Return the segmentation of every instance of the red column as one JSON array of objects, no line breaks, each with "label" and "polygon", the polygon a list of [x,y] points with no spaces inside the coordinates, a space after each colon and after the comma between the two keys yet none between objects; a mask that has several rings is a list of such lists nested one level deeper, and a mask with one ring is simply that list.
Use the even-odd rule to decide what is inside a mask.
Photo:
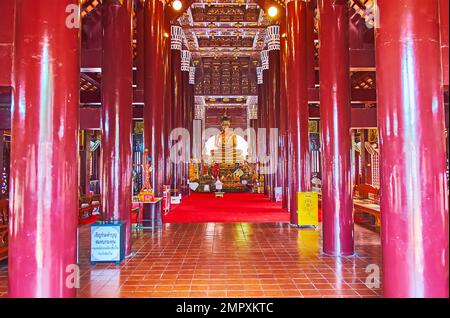
[{"label": "red column", "polygon": [[164,50],[163,54],[164,58],[163,70],[164,74],[164,86],[165,90],[164,95],[164,156],[165,163],[164,174],[164,181],[165,185],[172,185],[172,166],[170,158],[170,151],[172,144],[169,136],[172,129],[172,94],[171,57],[171,26],[170,21],[166,18],[167,14],[165,12],[164,19],[164,42],[163,44]]},{"label": "red column", "polygon": [[[262,128],[265,128],[265,139],[264,146],[265,152],[261,151],[259,154],[265,156],[269,154],[269,135],[270,131],[269,120],[268,92],[269,84],[269,58],[268,51],[264,50],[261,54],[261,61],[263,73],[262,97],[262,107],[261,116]],[[269,181],[270,179],[269,168],[269,164],[266,159],[264,166],[264,170],[263,168],[264,176],[264,192],[265,196],[270,196],[270,185]]]},{"label": "red column", "polygon": [[441,72],[438,15],[438,4],[436,0],[423,1],[403,0],[394,1],[378,0],[380,23],[376,33],[378,116],[381,155],[380,156],[383,266],[383,283],[384,295],[388,297],[449,297],[449,259],[448,196],[446,174],[446,152],[444,132],[444,109],[442,101]]},{"label": "red column", "polygon": [[[262,66],[256,67],[257,77],[258,101],[258,116],[257,123],[258,130],[256,130],[257,147],[256,148],[257,152],[256,155],[258,166],[259,175],[264,175],[264,165],[262,161],[261,154],[262,156],[262,150],[266,148],[262,145],[265,144],[265,139],[261,134],[260,136],[260,131],[265,128],[265,114],[266,116],[264,97],[265,97],[264,88],[263,70]],[[264,194],[265,192],[265,181],[264,183]]]},{"label": "red column", "polygon": [[190,67],[189,76],[189,98],[188,113],[188,117],[190,140],[190,159],[194,158],[193,157],[193,151],[194,129],[194,121],[195,95],[195,77],[196,69],[195,65]]},{"label": "red column", "polygon": [[350,255],[354,253],[353,228],[353,210],[351,180],[350,92],[349,77],[348,7],[346,0],[318,0],[320,19],[319,31],[320,47],[320,102],[322,145],[322,177],[323,241],[323,249],[325,253],[333,255]]},{"label": "red column", "polygon": [[[171,25],[171,75],[172,87],[171,85],[172,93],[171,99],[172,115],[172,129],[180,128],[182,125],[182,105],[183,101],[182,96],[182,81],[181,62],[182,40],[182,27],[175,25]],[[172,168],[172,188],[177,189],[180,194],[181,189],[182,177],[181,164],[177,155],[172,154],[170,159]],[[178,140],[172,140],[172,145],[176,144]]]},{"label": "red column", "polygon": [[[181,123],[179,127],[183,128],[189,131],[189,125],[188,116],[190,100],[189,94],[190,94],[189,74],[190,70],[191,53],[187,50],[183,50],[182,53],[181,69],[182,73],[182,102],[180,111],[181,119]],[[189,195],[189,191],[187,186],[188,172],[188,163],[184,157],[180,163],[181,173],[181,192],[183,196]],[[183,152],[188,156],[190,146],[186,137],[183,140]]]},{"label": "red column", "polygon": [[[268,94],[268,119],[269,129],[268,134],[270,133],[270,129],[279,129],[280,109],[280,25],[272,25],[267,28],[267,35],[269,59]],[[271,158],[271,172],[268,176],[270,187],[270,200],[274,202],[276,200],[275,193],[275,188],[280,185],[280,180],[279,176],[282,172],[280,171],[278,163],[279,159],[278,139],[273,142],[269,140],[269,151]],[[277,134],[281,134],[279,130]]]},{"label": "red column", "polygon": [[441,52],[443,85],[447,86],[448,90],[449,80],[449,0],[439,0],[439,12],[440,34]]},{"label": "red column", "polygon": [[122,4],[115,0],[105,0],[102,5],[103,41],[102,94],[102,190],[102,198],[105,220],[120,220],[126,223],[126,255],[131,254],[131,224],[130,219],[132,182],[132,148],[131,144],[132,122],[132,68],[133,64],[132,49],[132,0],[125,0]]},{"label": "red column", "polygon": [[310,191],[310,165],[309,148],[308,125],[309,118],[308,95],[308,72],[306,36],[306,16],[307,4],[303,1],[295,0],[287,2],[287,28],[289,52],[288,57],[287,80],[289,84],[289,89],[287,97],[289,116],[288,155],[289,159],[289,173],[290,205],[291,224],[297,224],[297,193]]},{"label": "red column", "polygon": [[281,182],[280,186],[282,187],[282,206],[287,212],[289,208],[288,181],[288,144],[287,140],[288,126],[287,92],[288,85],[287,81],[288,55],[289,51],[287,37],[287,30],[286,21],[284,18],[280,26],[280,47],[281,51],[280,58],[280,113],[280,120],[279,124],[280,130],[279,148],[280,154]]},{"label": "red column", "polygon": [[163,108],[164,102],[164,37],[164,4],[160,1],[146,1],[144,7],[144,31],[145,79],[144,77],[145,89],[144,94],[145,100],[144,123],[144,143],[152,159],[153,168],[151,178],[151,184],[154,189],[156,196],[161,196],[164,183],[164,146],[165,139],[164,124],[163,120],[165,115]]},{"label": "red column", "polygon": [[9,297],[76,297],[76,289],[66,284],[66,280],[73,271],[69,266],[77,263],[77,216],[78,202],[77,195],[78,179],[77,172],[79,85],[80,68],[79,59],[79,29],[66,27],[64,15],[66,8],[77,8],[79,2],[74,0],[46,1],[31,1],[17,0],[16,5],[16,36],[14,74],[14,102],[12,110],[12,128],[10,194],[9,251],[8,267]]}]

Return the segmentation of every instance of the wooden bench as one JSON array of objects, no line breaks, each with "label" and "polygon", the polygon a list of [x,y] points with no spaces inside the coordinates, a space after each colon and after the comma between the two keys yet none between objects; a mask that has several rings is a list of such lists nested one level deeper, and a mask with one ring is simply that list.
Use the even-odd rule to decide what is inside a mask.
[{"label": "wooden bench", "polygon": [[0,261],[7,259],[8,255],[8,212],[9,208],[8,203],[9,205],[8,200],[4,199],[0,199]]},{"label": "wooden bench", "polygon": [[371,185],[365,184],[355,185],[353,194],[354,198],[353,201],[354,205],[354,209],[355,215],[362,213],[368,214],[374,217],[375,223],[375,230],[379,233],[381,226],[381,215],[380,210],[379,199],[380,191],[376,188]]}]

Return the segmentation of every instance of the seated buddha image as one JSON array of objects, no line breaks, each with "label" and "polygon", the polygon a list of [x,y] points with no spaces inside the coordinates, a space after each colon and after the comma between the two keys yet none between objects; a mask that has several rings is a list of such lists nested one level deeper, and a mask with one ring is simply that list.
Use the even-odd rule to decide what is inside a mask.
[{"label": "seated buddha image", "polygon": [[230,128],[231,124],[231,118],[225,114],[221,119],[220,124],[221,128],[221,132],[214,137],[214,146],[211,150],[211,155],[213,162],[220,163],[239,163],[244,161],[243,151],[237,147],[238,143],[238,137],[234,130]]}]

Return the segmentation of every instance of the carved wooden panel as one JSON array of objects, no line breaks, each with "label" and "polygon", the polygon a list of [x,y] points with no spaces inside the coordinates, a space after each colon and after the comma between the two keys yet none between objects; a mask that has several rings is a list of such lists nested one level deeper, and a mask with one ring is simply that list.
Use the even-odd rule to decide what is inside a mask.
[{"label": "carved wooden panel", "polygon": [[205,58],[207,57],[201,59],[199,66],[201,70],[198,74],[196,84],[196,95],[257,95],[256,70],[255,63],[249,58]]}]

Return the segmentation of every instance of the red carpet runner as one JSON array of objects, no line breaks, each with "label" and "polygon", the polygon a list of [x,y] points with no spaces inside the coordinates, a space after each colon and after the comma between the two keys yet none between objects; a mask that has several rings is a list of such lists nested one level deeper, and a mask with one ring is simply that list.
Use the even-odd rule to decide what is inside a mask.
[{"label": "red carpet runner", "polygon": [[268,198],[261,194],[241,193],[225,193],[224,198],[215,198],[213,193],[203,194],[195,193],[188,197],[184,198],[181,205],[174,207],[170,213],[163,218],[163,222],[170,223],[203,222],[248,222],[252,223],[273,222],[289,222],[289,214],[281,208],[281,203],[276,203],[270,202]]}]

